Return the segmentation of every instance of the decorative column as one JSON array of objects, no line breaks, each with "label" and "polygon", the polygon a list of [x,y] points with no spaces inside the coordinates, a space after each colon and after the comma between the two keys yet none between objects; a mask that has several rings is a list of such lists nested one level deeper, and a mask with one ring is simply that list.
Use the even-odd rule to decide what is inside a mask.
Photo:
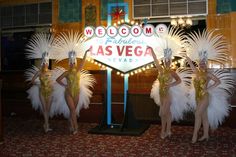
[{"label": "decorative column", "polygon": [[129,76],[130,75],[126,74],[124,76],[124,114],[126,110],[127,100],[127,95],[129,83],[128,82]]},{"label": "decorative column", "polygon": [[107,71],[107,125],[111,125],[112,108],[111,103],[112,99],[111,101],[111,79],[112,69],[108,68]]}]

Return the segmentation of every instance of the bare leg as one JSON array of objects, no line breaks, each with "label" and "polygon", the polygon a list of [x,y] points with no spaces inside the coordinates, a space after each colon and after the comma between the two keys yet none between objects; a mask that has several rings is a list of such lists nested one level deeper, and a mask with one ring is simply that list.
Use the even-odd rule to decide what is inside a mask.
[{"label": "bare leg", "polygon": [[206,139],[207,141],[209,137],[209,128],[208,113],[207,115],[208,111],[207,113],[208,104],[208,100],[207,97],[204,101],[204,104],[202,105],[203,107],[202,122],[203,126],[203,136],[198,140],[201,141],[202,141]]},{"label": "bare leg", "polygon": [[163,106],[162,104],[160,107],[159,115],[161,118],[161,132],[160,136],[163,140],[165,137],[165,133],[166,123],[166,119],[164,114],[162,113],[164,112],[163,109],[164,111]]},{"label": "bare leg", "polygon": [[166,108],[166,112],[167,124],[166,132],[166,136],[169,136],[170,138],[171,134],[171,126],[172,118],[170,108],[171,103],[169,98],[166,99],[166,105],[165,103]]},{"label": "bare leg", "polygon": [[[50,112],[52,102],[51,97],[49,97],[46,103],[46,111],[48,116],[48,120],[49,120]],[[47,127],[48,131],[52,131],[52,128],[51,130],[50,126],[48,121],[48,129]]]},{"label": "bare leg", "polygon": [[76,110],[74,102],[70,94],[66,91],[65,90],[65,95],[66,101],[70,111],[70,116],[71,126],[73,130],[74,132],[75,130],[76,125],[75,127],[75,121],[77,121],[76,116]]},{"label": "bare leg", "polygon": [[75,107],[76,109],[79,101],[79,93],[75,98],[74,101]]},{"label": "bare leg", "polygon": [[[79,94],[75,97],[74,101],[75,107],[75,112],[79,101]],[[78,126],[77,117],[76,120],[74,122],[75,131],[77,132],[78,130]]]},{"label": "bare leg", "polygon": [[49,122],[48,124],[49,119],[49,115],[48,115],[46,102],[44,98],[41,93],[41,91],[39,96],[41,101],[42,106],[42,110],[44,118],[44,131],[47,132],[48,132]]},{"label": "bare leg", "polygon": [[207,112],[206,110],[203,114],[202,120],[203,126],[203,136],[198,140],[201,141],[202,141],[206,139],[207,141],[209,137],[209,125]]},{"label": "bare leg", "polygon": [[161,133],[161,138],[163,139],[168,135],[170,135],[171,129],[171,120],[170,105],[170,101],[169,96],[165,96],[167,97],[162,98],[162,105],[160,109],[161,109],[160,115],[161,117],[162,126]]},{"label": "bare leg", "polygon": [[205,111],[206,113],[207,109],[207,107],[208,103],[207,105],[208,96],[204,97],[206,98],[202,98],[204,99],[200,102],[199,103],[197,106],[197,108],[195,114],[195,120],[194,131],[192,139],[192,143],[195,143],[197,140],[198,132],[201,126],[203,115]]},{"label": "bare leg", "polygon": [[167,118],[167,123],[166,136],[169,136],[170,138],[171,134],[171,127],[172,117],[170,112],[169,111]]}]

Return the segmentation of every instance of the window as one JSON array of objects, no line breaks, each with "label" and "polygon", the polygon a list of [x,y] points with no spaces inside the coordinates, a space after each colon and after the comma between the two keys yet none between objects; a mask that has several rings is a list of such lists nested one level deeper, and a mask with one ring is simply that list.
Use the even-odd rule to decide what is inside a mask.
[{"label": "window", "polygon": [[176,16],[197,15],[207,15],[207,9],[208,1],[206,0],[133,0],[133,14],[134,18],[156,18]]},{"label": "window", "polygon": [[8,6],[4,6],[0,8],[1,10],[1,28],[13,28],[18,27],[33,26],[37,26],[43,24],[51,24],[52,20],[52,3],[50,2],[46,2],[44,3],[37,3],[24,5]]}]

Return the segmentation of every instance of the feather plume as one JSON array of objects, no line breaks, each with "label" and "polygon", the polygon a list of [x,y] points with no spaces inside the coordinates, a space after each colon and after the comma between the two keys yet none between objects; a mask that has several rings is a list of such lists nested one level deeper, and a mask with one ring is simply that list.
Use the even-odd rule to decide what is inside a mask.
[{"label": "feather plume", "polygon": [[228,50],[227,42],[224,40],[223,36],[218,34],[214,36],[215,32],[216,31],[210,30],[211,31],[205,30],[201,33],[200,31],[191,33],[187,36],[185,36],[187,40],[186,39],[187,42],[185,44],[187,53],[190,58],[195,61],[199,61],[199,53],[204,52],[208,53],[207,54],[207,59],[223,64],[228,60],[227,54]]},{"label": "feather plume", "polygon": [[49,57],[50,59],[54,59],[51,52],[52,50],[52,46],[54,38],[53,35],[45,33],[36,33],[38,34],[34,34],[26,46],[26,58],[29,59],[38,59],[42,58],[42,54],[45,52],[47,52],[49,53]]},{"label": "feather plume", "polygon": [[81,33],[73,31],[68,31],[70,32],[64,32],[60,33],[58,37],[56,38],[54,43],[53,46],[53,53],[55,57],[56,55],[56,60],[59,61],[63,60],[64,59],[68,58],[68,53],[72,51],[74,51],[75,52],[77,57],[81,57],[83,54],[84,53],[83,48],[83,43],[88,39]]},{"label": "feather plume", "polygon": [[166,49],[170,49],[172,53],[167,57],[176,56],[181,56],[178,54],[184,51],[183,46],[185,42],[185,40],[183,34],[184,32],[180,29],[175,28],[173,27],[169,27],[166,33],[162,34],[163,35],[158,35],[158,36],[161,40],[159,44],[160,48],[161,49],[157,50],[159,52],[155,55],[157,55],[157,58],[162,58],[166,57],[164,53]]}]

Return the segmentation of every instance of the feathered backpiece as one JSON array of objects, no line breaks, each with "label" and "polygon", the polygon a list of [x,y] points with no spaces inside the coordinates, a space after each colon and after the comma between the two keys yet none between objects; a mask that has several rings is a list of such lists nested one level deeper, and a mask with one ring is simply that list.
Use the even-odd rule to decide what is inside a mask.
[{"label": "feathered backpiece", "polygon": [[36,33],[38,34],[34,34],[26,46],[26,52],[27,50],[26,57],[28,59],[38,59],[42,58],[42,64],[49,63],[49,59],[53,59],[55,58],[52,54],[52,46],[54,38],[51,34],[45,33]]},{"label": "feathered backpiece", "polygon": [[174,56],[180,56],[179,53],[183,52],[183,47],[185,42],[183,34],[183,31],[180,29],[175,28],[173,27],[169,27],[166,33],[164,33],[157,36],[161,39],[159,46],[160,44],[160,50],[158,50],[158,54],[156,54],[158,58],[162,59],[169,60],[171,61],[171,57]]},{"label": "feathered backpiece", "polygon": [[[73,31],[68,31],[70,32],[63,32],[59,34],[59,35],[55,40],[54,45],[53,43],[53,48],[56,58],[57,61],[61,61],[61,60],[74,56],[72,57],[78,58],[82,56],[84,52],[83,49],[83,43],[88,39],[81,33]],[[72,61],[71,59],[68,61]]]},{"label": "feathered backpiece", "polygon": [[201,33],[200,31],[191,33],[187,36],[184,36],[187,38],[187,42],[185,43],[187,55],[194,61],[197,61],[199,65],[199,63],[203,62],[207,63],[207,60],[211,60],[217,62],[221,64],[224,64],[228,59],[227,54],[228,50],[227,43],[224,39],[222,35],[216,34],[218,35],[214,35],[216,31],[210,30],[211,31],[205,30]]}]

